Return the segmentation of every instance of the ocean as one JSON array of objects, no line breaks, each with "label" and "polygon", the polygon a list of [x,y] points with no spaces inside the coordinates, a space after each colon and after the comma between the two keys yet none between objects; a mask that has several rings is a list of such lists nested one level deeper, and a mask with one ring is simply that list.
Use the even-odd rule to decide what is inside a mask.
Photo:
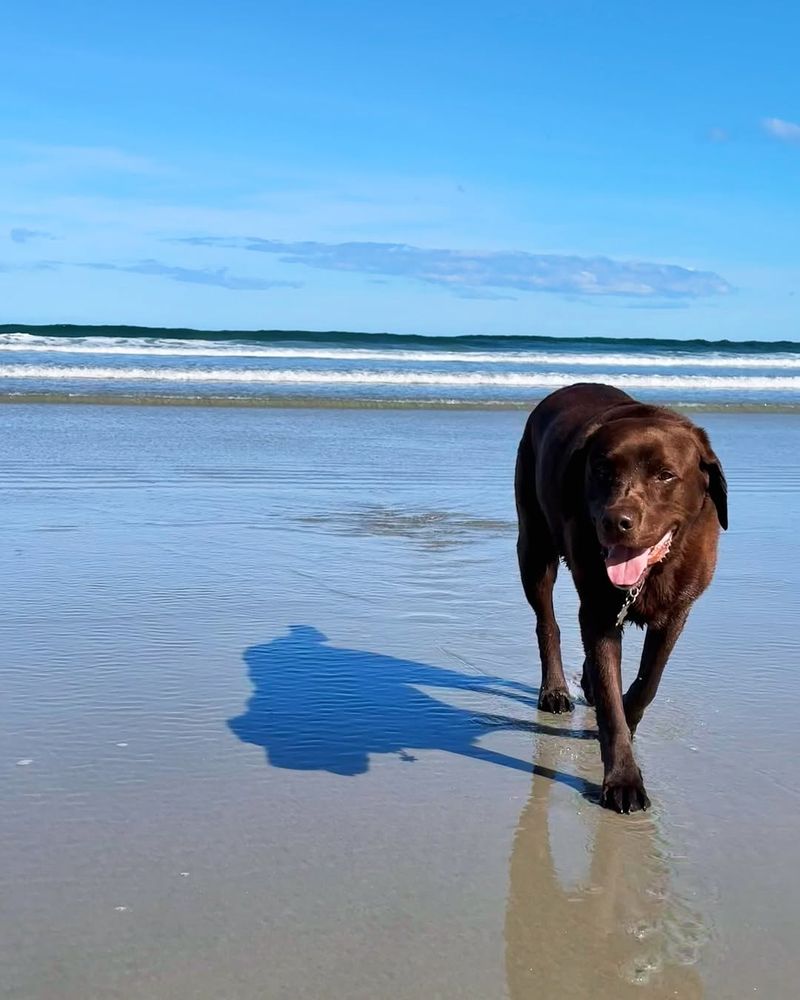
[{"label": "ocean", "polygon": [[694,408],[800,409],[800,342],[782,342],[484,336],[438,337],[337,332],[263,331],[255,332],[178,330],[158,328],[0,325],[0,400],[170,402],[254,405],[413,406],[524,408],[559,386],[575,382],[610,382],[644,400]]}]

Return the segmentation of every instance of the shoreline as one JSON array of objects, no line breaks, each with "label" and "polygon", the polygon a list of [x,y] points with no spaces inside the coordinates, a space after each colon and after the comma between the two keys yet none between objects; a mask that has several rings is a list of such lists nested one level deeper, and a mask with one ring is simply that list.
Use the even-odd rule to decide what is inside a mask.
[{"label": "shoreline", "polygon": [[[214,396],[137,396],[126,394],[0,393],[0,405],[74,405],[212,408],[378,410],[497,411],[528,411],[539,403],[548,393],[526,400],[477,400],[379,399],[364,397],[337,398],[318,396],[271,396],[249,397]],[[800,415],[800,404],[786,403],[748,403],[680,402],[656,401],[653,405],[660,405],[680,412],[732,414],[771,414]]]}]

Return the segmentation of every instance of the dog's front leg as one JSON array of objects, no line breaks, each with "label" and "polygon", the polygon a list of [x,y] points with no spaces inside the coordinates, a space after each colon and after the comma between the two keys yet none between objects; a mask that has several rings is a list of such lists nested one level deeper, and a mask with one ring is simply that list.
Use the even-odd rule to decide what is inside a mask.
[{"label": "dog's front leg", "polygon": [[631,736],[633,736],[645,710],[655,697],[663,671],[674,646],[683,629],[688,616],[689,608],[677,610],[670,621],[661,628],[648,627],[638,674],[625,695],[623,700],[625,713]]},{"label": "dog's front leg", "polygon": [[582,635],[595,703],[604,773],[601,800],[601,805],[621,813],[626,813],[648,808],[650,803],[645,790],[641,773],[634,758],[629,729],[624,710],[621,683],[621,630],[610,621],[605,626],[598,623],[596,615],[586,609],[586,604],[581,604],[580,619]]}]

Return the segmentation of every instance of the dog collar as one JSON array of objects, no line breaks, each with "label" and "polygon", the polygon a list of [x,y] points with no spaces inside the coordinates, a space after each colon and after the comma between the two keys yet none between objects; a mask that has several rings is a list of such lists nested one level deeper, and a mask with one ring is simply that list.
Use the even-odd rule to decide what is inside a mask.
[{"label": "dog collar", "polygon": [[630,609],[637,599],[643,588],[645,580],[643,579],[640,583],[629,589],[626,594],[624,601],[615,623],[616,627],[621,628],[627,617]]}]

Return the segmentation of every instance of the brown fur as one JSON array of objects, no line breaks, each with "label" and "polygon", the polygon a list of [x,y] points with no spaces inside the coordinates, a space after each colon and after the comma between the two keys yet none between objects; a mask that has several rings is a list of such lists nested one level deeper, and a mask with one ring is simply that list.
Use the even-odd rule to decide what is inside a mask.
[{"label": "brown fur", "polygon": [[[625,813],[650,805],[630,740],[656,690],[670,653],[683,628],[691,605],[710,583],[714,572],[720,526],[727,529],[727,487],[723,471],[704,431],[685,418],[665,408],[642,404],[609,385],[579,384],[554,392],[538,405],[527,422],[518,453],[515,486],[519,525],[518,556],[525,595],[535,612],[542,669],[539,709],[556,713],[572,710],[561,661],[559,629],[553,612],[552,593],[560,557],[566,560],[580,597],[580,622],[585,654],[582,685],[587,698],[596,708],[604,771],[602,804]],[[638,676],[623,698],[621,683],[621,628],[615,624],[626,594],[608,580],[602,549],[620,543],[634,548],[652,546],[671,528],[675,532],[668,556],[649,570],[641,593],[629,610],[628,620],[648,629]]]}]

